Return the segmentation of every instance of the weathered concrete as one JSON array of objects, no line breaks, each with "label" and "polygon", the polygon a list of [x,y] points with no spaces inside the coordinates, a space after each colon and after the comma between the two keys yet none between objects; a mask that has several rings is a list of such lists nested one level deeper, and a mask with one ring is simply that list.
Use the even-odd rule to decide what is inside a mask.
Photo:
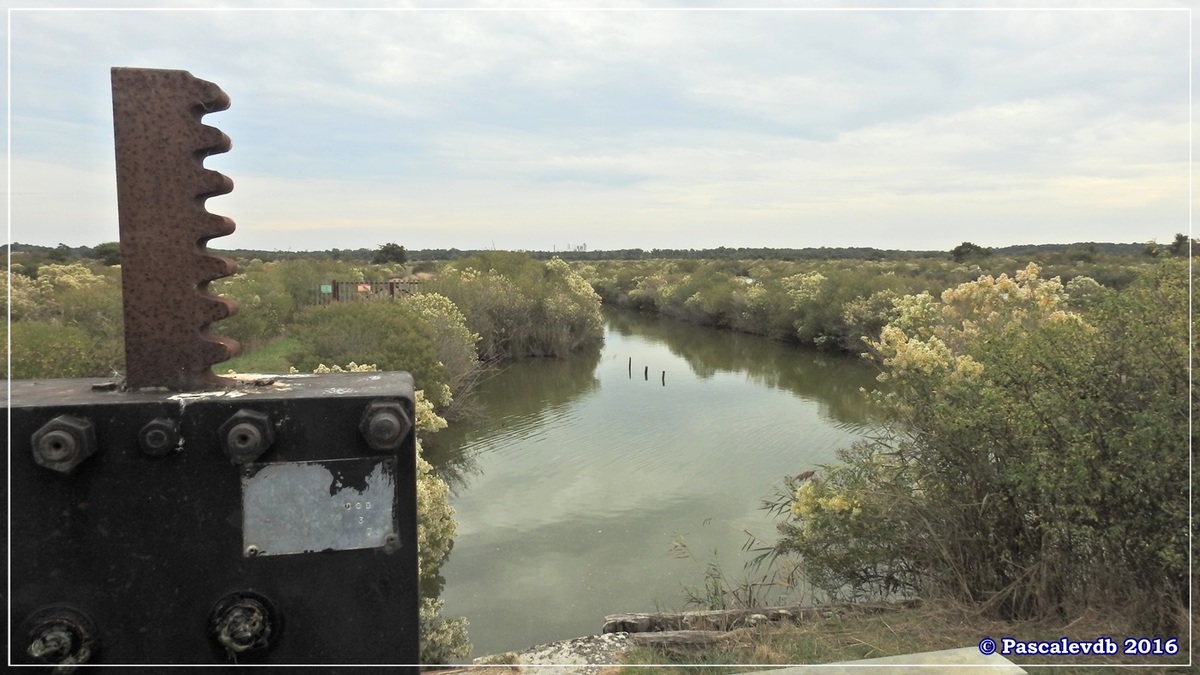
[{"label": "weathered concrete", "polygon": [[918,601],[908,600],[890,603],[842,603],[818,606],[799,605],[750,609],[700,610],[673,612],[615,614],[606,616],[602,632],[620,632],[641,633],[686,630],[726,631],[766,624],[800,623],[838,615],[855,614],[855,615],[893,612],[918,606]]},{"label": "weathered concrete", "polygon": [[620,662],[620,657],[635,646],[629,634],[621,632],[572,639],[564,641],[540,645],[521,651],[474,659],[475,666],[464,672],[480,672],[489,675],[498,675],[508,671],[539,675],[597,675],[602,671]]},{"label": "weathered concrete", "polygon": [[1002,656],[995,654],[983,656],[977,647],[965,647],[956,649],[919,653],[813,666],[792,666],[760,671],[750,675],[812,675],[815,671],[825,675],[843,675],[848,674],[871,675],[911,675],[969,673],[973,675],[1020,675],[1027,672]]},{"label": "weathered concrete", "polygon": [[[541,645],[522,651],[478,658],[471,667],[442,672],[447,674],[500,675],[507,673],[526,675],[601,675],[620,666],[621,656],[636,646],[643,646],[639,639],[653,635],[616,632]],[[999,654],[983,656],[975,646],[955,649],[836,663],[785,666],[752,672],[746,675],[810,675],[818,672],[824,675],[911,675],[967,673],[974,675],[1021,675],[1027,672]]]},{"label": "weathered concrete", "polygon": [[[505,673],[547,675],[604,675],[620,667],[623,656],[634,648],[649,647],[670,652],[684,652],[736,640],[758,625],[802,622],[825,617],[837,612],[878,613],[913,607],[917,600],[886,604],[844,604],[816,607],[803,606],[764,608],[749,610],[723,610],[607,615],[603,634],[541,645],[526,650],[478,658],[471,667],[448,672],[499,675]],[[968,673],[984,675],[1018,675],[1026,672],[999,654],[983,656],[977,646],[963,648],[836,663],[783,666],[751,672],[751,675],[805,675],[816,672],[833,674],[858,673],[873,675],[920,673]]]}]

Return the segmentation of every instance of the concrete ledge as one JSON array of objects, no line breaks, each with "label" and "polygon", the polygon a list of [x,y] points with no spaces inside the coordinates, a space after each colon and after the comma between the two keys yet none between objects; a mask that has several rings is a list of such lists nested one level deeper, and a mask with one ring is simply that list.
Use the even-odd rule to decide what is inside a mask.
[{"label": "concrete ledge", "polygon": [[[440,672],[446,675],[600,675],[621,667],[620,656],[634,646],[634,634],[621,632],[580,638],[537,646],[523,651],[475,659],[474,665]],[[1027,672],[999,654],[983,656],[976,646],[954,649],[836,663],[784,666],[740,675],[843,675],[847,674],[868,675],[952,674],[979,675],[1022,675]]]},{"label": "concrete ledge", "polygon": [[954,649],[845,662],[804,666],[793,666],[761,671],[750,675],[810,675],[816,671],[825,675],[841,675],[851,673],[863,675],[903,675],[923,673],[965,673],[969,675],[1020,675],[1027,672],[1002,656],[995,654],[984,656],[976,646]]}]

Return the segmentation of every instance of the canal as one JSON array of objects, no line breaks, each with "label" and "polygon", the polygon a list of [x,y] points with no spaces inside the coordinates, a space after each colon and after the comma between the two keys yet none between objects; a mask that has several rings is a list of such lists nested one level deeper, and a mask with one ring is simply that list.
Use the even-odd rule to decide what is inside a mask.
[{"label": "canal", "polygon": [[[868,433],[863,389],[875,386],[874,369],[854,357],[828,355],[755,337],[629,312],[607,312],[604,346],[564,360],[538,359],[511,364],[485,381],[477,391],[478,416],[438,433],[429,445],[429,459],[449,482],[460,531],[442,573],[443,617],[467,616],[474,657],[599,632],[606,614],[685,608],[684,586],[702,586],[705,566],[715,561],[733,583],[742,578],[747,532],[773,541],[775,523],[760,507],[782,484],[782,478],[835,460],[835,452]],[[676,543],[684,542],[692,557],[680,556]]]}]

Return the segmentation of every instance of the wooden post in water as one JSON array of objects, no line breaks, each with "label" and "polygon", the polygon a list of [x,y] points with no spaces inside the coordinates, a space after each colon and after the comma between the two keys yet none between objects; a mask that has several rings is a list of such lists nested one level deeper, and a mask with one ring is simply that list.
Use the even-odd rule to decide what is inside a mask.
[{"label": "wooden post in water", "polygon": [[647,382],[648,380],[648,366],[645,366],[644,373],[644,378]]},{"label": "wooden post in water", "polygon": [[628,371],[629,377],[631,380],[632,376],[632,357],[629,357],[628,366]]},{"label": "wooden post in water", "polygon": [[662,386],[666,387],[665,386],[665,371],[666,370],[662,371]]}]

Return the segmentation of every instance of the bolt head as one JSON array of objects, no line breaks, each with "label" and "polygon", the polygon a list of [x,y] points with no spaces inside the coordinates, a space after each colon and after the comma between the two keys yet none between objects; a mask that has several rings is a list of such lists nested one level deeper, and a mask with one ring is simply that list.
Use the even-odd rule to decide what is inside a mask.
[{"label": "bolt head", "polygon": [[166,455],[180,444],[180,435],[177,422],[167,418],[156,418],[147,423],[138,433],[138,441],[143,452],[148,455],[157,457]]},{"label": "bolt head", "polygon": [[267,450],[274,442],[274,431],[269,418],[265,413],[247,409],[241,409],[228,419],[218,430],[220,442],[225,452],[235,464],[245,464],[253,462]]},{"label": "bolt head", "polygon": [[384,442],[388,442],[399,438],[402,428],[401,421],[395,413],[390,411],[379,411],[370,418],[369,427],[369,432],[372,438]]},{"label": "bolt head", "polygon": [[59,462],[68,461],[76,456],[79,450],[79,445],[74,435],[65,430],[55,429],[41,435],[37,450],[42,457],[51,462]]},{"label": "bolt head", "polygon": [[227,433],[227,440],[232,453],[239,454],[253,453],[262,447],[263,439],[263,433],[255,424],[248,422],[242,422],[233,426]]},{"label": "bolt head", "polygon": [[270,648],[282,629],[282,618],[268,599],[251,591],[242,591],[224,596],[214,607],[209,617],[208,626],[210,636],[229,656],[258,651]]},{"label": "bolt head", "polygon": [[99,634],[95,623],[85,612],[68,605],[57,604],[44,606],[36,610],[21,623],[21,632],[25,637],[25,656],[34,663],[59,666],[88,663],[99,649]]},{"label": "bolt head", "polygon": [[381,451],[393,450],[399,447],[412,428],[411,416],[399,401],[377,401],[369,404],[364,412],[360,425],[360,430],[369,447],[374,450]]},{"label": "bolt head", "polygon": [[31,438],[33,458],[38,465],[59,472],[68,473],[93,454],[97,448],[94,428],[91,422],[87,419],[71,415],[59,415],[48,422],[36,431]]}]

